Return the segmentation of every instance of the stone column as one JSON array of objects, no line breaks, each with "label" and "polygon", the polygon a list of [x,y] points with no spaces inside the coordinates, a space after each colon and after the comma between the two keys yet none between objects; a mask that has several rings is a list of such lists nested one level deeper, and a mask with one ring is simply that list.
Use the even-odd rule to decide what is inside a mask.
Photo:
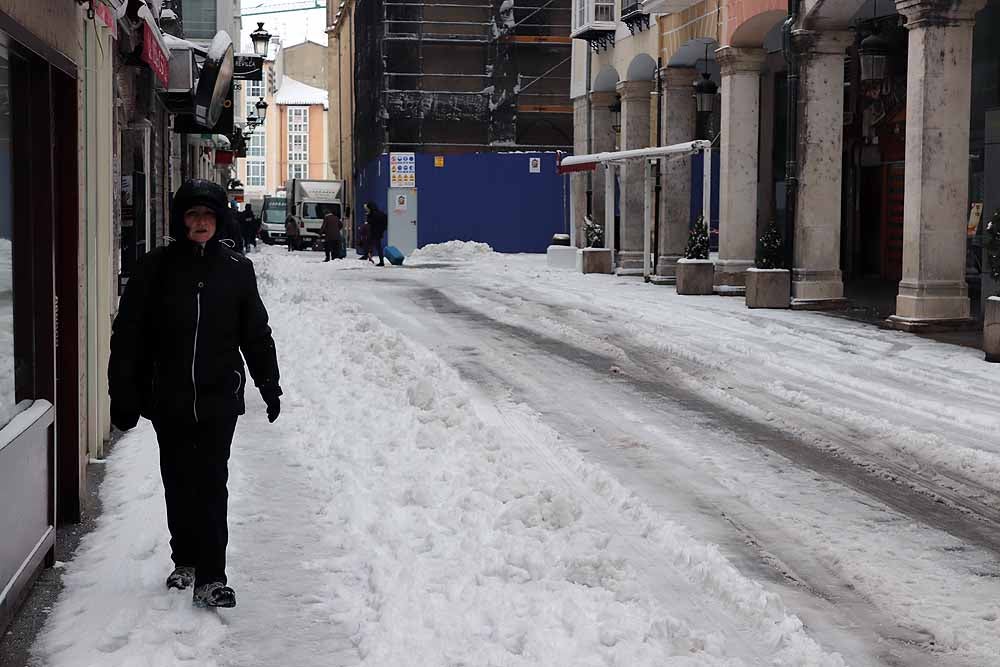
[{"label": "stone column", "polygon": [[[589,172],[577,172],[570,175],[571,210],[571,222],[574,228],[574,238],[578,247],[586,247],[584,228],[585,218],[587,211],[587,195]],[[573,99],[574,127],[574,154],[579,155],[587,153],[588,143],[588,117],[589,101],[585,95]]]},{"label": "stone column", "polygon": [[907,18],[908,38],[907,106],[903,267],[895,314],[889,322],[898,328],[911,329],[970,318],[970,306],[965,279],[966,223],[968,212],[968,151],[970,130],[972,39],[975,13],[985,5],[985,0],[896,0],[897,10]]},{"label": "stone column", "polygon": [[[617,93],[612,91],[590,93],[590,99],[592,119],[592,144],[591,149],[593,153],[608,152],[615,151],[615,131],[613,127],[610,108],[617,100]],[[592,184],[592,216],[595,222],[603,228],[605,224],[605,177],[606,171],[603,166],[598,166],[596,170],[591,172]]]},{"label": "stone column", "polygon": [[[620,233],[621,248],[618,257],[618,275],[641,275],[643,270],[644,198],[644,170],[641,161],[624,164],[621,170]],[[621,150],[648,148],[650,131],[650,95],[654,87],[653,81],[626,81],[618,84],[617,88],[621,99]]]},{"label": "stone column", "polygon": [[[661,172],[660,215],[658,234],[658,255],[656,275],[652,281],[660,284],[675,284],[677,260],[683,256],[688,239],[690,218],[691,192],[691,161],[688,156],[681,159],[665,159]],[[696,104],[693,85],[700,75],[695,68],[662,68],[660,72],[662,87],[661,111],[663,120],[662,145],[671,145],[696,139]]]},{"label": "stone column", "polygon": [[841,308],[845,303],[840,265],[843,152],[844,53],[852,40],[852,35],[845,31],[796,31],[794,37],[800,56],[800,81],[798,159],[799,166],[796,216],[794,227],[792,285],[792,307],[802,309]]},{"label": "stone column", "polygon": [[764,49],[724,47],[715,52],[721,71],[721,117],[719,259],[716,265],[715,280],[715,293],[725,295],[745,295],[745,271],[754,264],[757,238],[757,213],[760,71],[765,58]]}]

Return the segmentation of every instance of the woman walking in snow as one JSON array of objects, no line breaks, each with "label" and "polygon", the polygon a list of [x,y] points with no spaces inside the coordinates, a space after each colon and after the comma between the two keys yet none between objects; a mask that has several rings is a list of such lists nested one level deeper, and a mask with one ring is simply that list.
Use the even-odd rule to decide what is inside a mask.
[{"label": "woman walking in snow", "polygon": [[385,213],[381,211],[373,201],[369,201],[364,205],[366,212],[366,222],[368,229],[368,235],[367,239],[369,244],[368,255],[369,261],[373,262],[373,258],[376,253],[380,259],[378,266],[385,266],[384,262],[382,245],[383,237],[387,230],[388,224],[388,219]]},{"label": "woman walking in snow", "polygon": [[286,235],[286,240],[288,251],[292,251],[298,249],[300,237],[300,232],[298,222],[294,216],[290,215],[286,217],[285,225]]},{"label": "woman walking in snow", "polygon": [[244,392],[247,380],[242,358],[267,406],[267,418],[273,423],[280,413],[279,371],[267,313],[260,298],[252,262],[220,242],[221,230],[232,221],[223,188],[206,180],[190,180],[175,193],[171,209],[171,244],[145,255],[125,289],[113,327],[109,371],[112,423],[124,432],[135,427],[141,414],[152,421],[158,440],[174,569],[165,582],[168,588],[185,589],[193,585],[193,604],[208,607],[234,607],[237,601],[226,577],[228,459],[238,416],[245,413]]}]

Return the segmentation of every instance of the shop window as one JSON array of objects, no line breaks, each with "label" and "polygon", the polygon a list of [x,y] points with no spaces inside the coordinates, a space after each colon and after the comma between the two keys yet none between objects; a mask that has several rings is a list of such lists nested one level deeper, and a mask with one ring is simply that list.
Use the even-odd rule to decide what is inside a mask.
[{"label": "shop window", "polygon": [[0,426],[7,423],[15,412],[15,378],[13,242],[14,233],[13,184],[12,107],[10,59],[6,48],[0,43]]}]

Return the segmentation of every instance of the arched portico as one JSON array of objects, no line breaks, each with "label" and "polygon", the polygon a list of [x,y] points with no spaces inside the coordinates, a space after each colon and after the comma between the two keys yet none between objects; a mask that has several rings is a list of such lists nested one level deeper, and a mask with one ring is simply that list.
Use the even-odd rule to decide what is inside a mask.
[{"label": "arched portico", "polygon": [[[654,89],[654,79],[656,72],[656,61],[646,53],[640,53],[631,60],[626,71],[626,80],[619,82],[616,88],[621,101],[621,137],[620,148],[624,150],[648,147],[650,143],[650,96]],[[644,224],[644,178],[643,165],[639,163],[627,163],[621,167],[620,249],[617,263],[619,275],[641,275],[643,270]]]},{"label": "arched portico", "polygon": [[760,200],[762,186],[769,203],[773,198],[766,188],[773,188],[770,164],[761,165],[762,150],[769,161],[774,131],[773,96],[764,100],[771,111],[763,128],[761,122],[761,75],[767,56],[764,46],[784,22],[786,4],[780,0],[730,0],[724,31],[728,42],[716,52],[721,74],[719,259],[716,265],[715,292],[724,295],[741,295],[745,293],[745,271],[753,265],[756,252]]},{"label": "arched portico", "polygon": [[[612,108],[617,106],[618,100],[617,86],[620,80],[619,74],[614,67],[606,66],[597,72],[592,84],[589,102],[592,116],[592,153],[615,151],[617,133],[612,117]],[[592,203],[591,216],[594,222],[603,229],[607,229],[605,222],[605,181],[607,170],[601,167],[592,174]]]},{"label": "arched portico", "polygon": [[[713,36],[697,36],[677,45],[666,60],[666,66],[659,72],[661,91],[661,145],[672,145],[706,137],[708,131],[699,137],[699,122],[693,86],[703,73],[708,73],[713,80],[718,81],[718,67],[715,61],[715,52],[719,44]],[[683,256],[689,235],[692,211],[691,172],[691,160],[686,158],[664,161],[661,174],[661,183],[656,274],[653,280],[659,284],[675,284],[677,262]]]},{"label": "arched portico", "polygon": [[[699,138],[698,117],[693,85],[707,71],[714,81],[718,83],[718,69],[714,54],[719,45],[721,19],[724,12],[723,4],[715,0],[704,0],[693,4],[689,8],[659,18],[661,68],[658,73],[661,93],[659,108],[661,128],[659,139],[660,145],[674,145]],[[656,273],[652,281],[661,284],[675,284],[677,262],[683,255],[689,234],[691,213],[691,161],[685,158],[664,161],[661,171]]]}]

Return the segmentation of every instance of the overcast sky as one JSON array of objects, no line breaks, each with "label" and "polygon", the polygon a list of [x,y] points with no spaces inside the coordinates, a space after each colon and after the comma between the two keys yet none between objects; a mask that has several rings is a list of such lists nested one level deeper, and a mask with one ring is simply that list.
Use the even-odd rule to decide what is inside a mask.
[{"label": "overcast sky", "polygon": [[[279,35],[282,39],[283,45],[287,47],[310,39],[321,44],[326,44],[325,25],[326,8],[270,14],[256,14],[256,12],[269,9],[292,9],[300,7],[314,7],[316,3],[325,4],[326,0],[307,0],[300,2],[284,0],[242,0],[242,10],[243,42],[248,43],[250,32],[256,29],[258,22],[263,22],[265,29],[273,35]],[[339,0],[329,0],[335,2]]]}]

